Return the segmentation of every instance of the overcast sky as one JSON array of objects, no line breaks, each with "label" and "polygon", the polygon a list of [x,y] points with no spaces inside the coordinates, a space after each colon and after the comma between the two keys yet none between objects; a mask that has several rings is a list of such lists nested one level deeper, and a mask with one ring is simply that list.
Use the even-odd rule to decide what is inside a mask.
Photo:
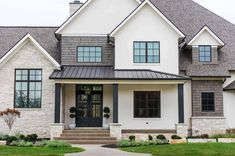
[{"label": "overcast sky", "polygon": [[[56,26],[60,25],[69,17],[69,3],[73,0],[1,0],[0,5],[0,26]],[[235,24],[235,10],[234,12],[235,0],[194,0],[214,12]]]}]

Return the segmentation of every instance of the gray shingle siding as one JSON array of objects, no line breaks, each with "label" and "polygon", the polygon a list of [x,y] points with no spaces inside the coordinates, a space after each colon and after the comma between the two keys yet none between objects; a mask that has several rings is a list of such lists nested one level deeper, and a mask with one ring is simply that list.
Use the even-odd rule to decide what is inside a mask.
[{"label": "gray shingle siding", "polygon": [[[223,82],[221,81],[204,81],[206,80],[201,81],[193,80],[192,83],[192,115],[195,116],[223,116]],[[215,98],[215,112],[202,112],[201,93],[203,92],[214,92]]]},{"label": "gray shingle siding", "polygon": [[[107,39],[107,37],[87,37],[69,36],[62,36],[61,39],[61,64],[64,65],[107,65],[113,65],[113,49],[114,49],[112,45],[108,44]],[[79,46],[101,46],[102,48],[102,62],[100,63],[78,63],[77,60],[77,47]]]}]

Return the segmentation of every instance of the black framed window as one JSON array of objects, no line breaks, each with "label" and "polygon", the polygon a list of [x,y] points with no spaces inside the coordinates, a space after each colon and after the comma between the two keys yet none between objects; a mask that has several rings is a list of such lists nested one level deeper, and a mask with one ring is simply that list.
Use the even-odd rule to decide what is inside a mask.
[{"label": "black framed window", "polygon": [[81,46],[77,48],[77,61],[80,62],[95,62],[95,63],[103,61],[102,60],[102,48],[100,47],[89,47]]},{"label": "black framed window", "polygon": [[212,57],[211,46],[205,45],[201,46],[199,46],[199,61],[202,62],[211,62],[212,61]]},{"label": "black framed window", "polygon": [[40,69],[16,69],[15,72],[15,100],[14,104],[15,108],[41,108],[42,92],[42,70]]},{"label": "black framed window", "polygon": [[135,91],[134,94],[134,117],[137,118],[160,118],[161,115],[160,110],[160,92],[158,91]]},{"label": "black framed window", "polygon": [[201,94],[202,110],[204,112],[214,112],[215,110],[215,100],[214,93],[210,92],[204,92],[202,93]]},{"label": "black framed window", "polygon": [[160,63],[160,42],[147,42],[139,41],[135,41],[134,44],[134,63]]}]

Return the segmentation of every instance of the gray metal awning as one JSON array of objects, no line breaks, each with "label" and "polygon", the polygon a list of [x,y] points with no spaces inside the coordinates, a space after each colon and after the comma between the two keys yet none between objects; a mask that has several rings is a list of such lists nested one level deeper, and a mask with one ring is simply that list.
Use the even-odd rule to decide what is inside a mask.
[{"label": "gray metal awning", "polygon": [[75,79],[84,80],[190,80],[190,78],[185,76],[182,76],[171,74],[160,72],[149,70],[114,70],[113,67],[109,66],[63,66],[61,70],[56,70],[51,74],[50,79],[68,79],[77,80]]}]

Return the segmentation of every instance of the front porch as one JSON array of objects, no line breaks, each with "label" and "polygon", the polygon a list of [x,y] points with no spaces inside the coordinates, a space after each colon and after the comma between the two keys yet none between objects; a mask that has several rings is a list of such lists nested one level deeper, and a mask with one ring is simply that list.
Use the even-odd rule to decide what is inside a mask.
[{"label": "front porch", "polygon": [[[82,114],[76,115],[76,128],[106,128],[109,124],[110,136],[120,139],[125,136],[127,131],[137,132],[141,130],[145,132],[145,134],[155,131],[159,132],[175,132],[182,136],[187,134],[188,128],[185,124],[184,109],[184,84],[188,79],[184,77],[175,77],[173,78],[161,73],[164,79],[158,79],[153,77],[153,79],[117,79],[113,78],[109,79],[88,79],[84,78],[79,80],[74,78],[70,79],[61,77],[55,80],[55,122],[52,127],[52,138],[60,136],[64,129],[69,129],[69,125],[72,121],[70,117],[69,108],[75,107],[81,110]],[[107,106],[110,110],[110,118],[106,120],[103,116],[104,115],[103,110]],[[137,97],[140,95],[135,93],[147,92],[149,94],[144,94],[143,99]],[[148,99],[148,107],[146,107],[146,97],[151,97],[154,96],[152,99]]]}]

